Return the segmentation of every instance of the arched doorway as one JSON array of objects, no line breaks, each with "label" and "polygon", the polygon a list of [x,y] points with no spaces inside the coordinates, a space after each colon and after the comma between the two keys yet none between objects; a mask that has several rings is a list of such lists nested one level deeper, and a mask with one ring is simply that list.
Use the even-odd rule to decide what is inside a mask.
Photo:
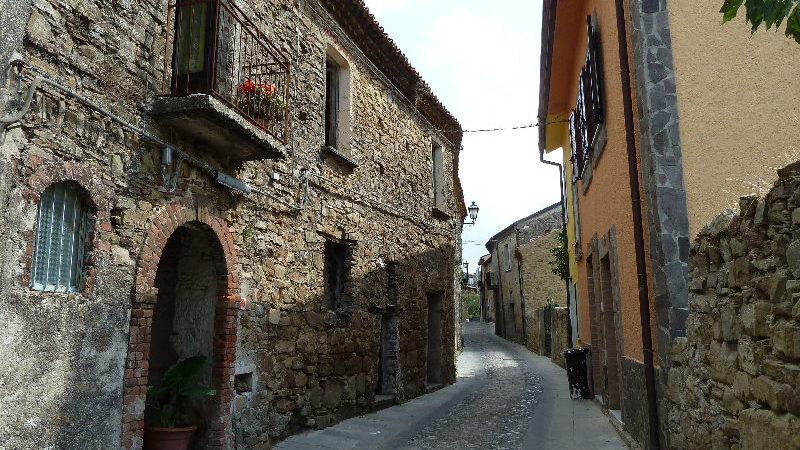
[{"label": "arched doorway", "polygon": [[130,339],[124,382],[122,447],[126,449],[141,449],[147,401],[147,384],[157,384],[165,370],[177,360],[202,354],[208,358],[201,376],[201,381],[216,389],[216,394],[189,413],[200,428],[197,439],[200,448],[227,448],[232,439],[230,416],[239,300],[238,267],[232,238],[226,224],[209,205],[197,204],[193,198],[169,205],[154,219],[144,243],[137,270],[135,298],[132,305]]},{"label": "arched doorway", "polygon": [[[157,300],[154,306],[150,345],[149,376],[150,384],[158,383],[167,369],[180,360],[195,356],[205,356],[207,361],[197,380],[203,386],[212,386],[212,367],[214,344],[214,324],[215,306],[227,278],[224,256],[220,243],[208,225],[195,221],[179,226],[168,239],[157,267],[155,282]],[[196,448],[208,448],[210,438],[209,426],[213,415],[214,398],[207,398],[197,402],[187,410],[185,421],[199,427],[195,437]],[[155,412],[153,405],[155,399],[148,395],[145,412],[146,421],[151,420]]]}]

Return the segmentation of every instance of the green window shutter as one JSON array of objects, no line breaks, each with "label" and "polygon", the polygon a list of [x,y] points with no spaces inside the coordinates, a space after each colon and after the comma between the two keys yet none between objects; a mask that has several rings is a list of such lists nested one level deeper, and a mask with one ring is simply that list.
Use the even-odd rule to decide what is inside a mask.
[{"label": "green window shutter", "polygon": [[31,286],[37,290],[64,292],[73,292],[79,289],[83,280],[83,264],[85,257],[85,248],[88,231],[88,208],[81,192],[76,184],[71,182],[53,184],[45,190],[41,197],[37,222],[36,240],[31,275]]}]

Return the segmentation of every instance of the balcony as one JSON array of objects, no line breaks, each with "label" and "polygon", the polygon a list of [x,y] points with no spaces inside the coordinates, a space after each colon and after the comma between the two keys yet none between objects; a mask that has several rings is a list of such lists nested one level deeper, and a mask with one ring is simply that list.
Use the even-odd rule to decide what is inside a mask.
[{"label": "balcony", "polygon": [[228,0],[170,1],[168,8],[162,96],[155,100],[150,114],[165,128],[178,131],[183,137],[228,160],[237,161],[285,157],[285,146],[288,140],[290,68],[288,59],[279,50],[252,22],[240,8]]}]

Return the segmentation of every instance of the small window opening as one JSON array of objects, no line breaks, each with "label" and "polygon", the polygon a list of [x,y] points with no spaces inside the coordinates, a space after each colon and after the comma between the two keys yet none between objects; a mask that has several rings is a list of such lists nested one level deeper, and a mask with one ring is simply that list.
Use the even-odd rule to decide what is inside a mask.
[{"label": "small window opening", "polygon": [[338,152],[346,155],[350,153],[349,131],[350,127],[350,73],[347,61],[335,48],[329,47],[326,57],[325,66],[325,128],[324,145],[334,149]]},{"label": "small window opening", "polygon": [[49,186],[43,193],[39,204],[35,238],[35,244],[31,267],[31,287],[37,290],[61,292],[74,292],[80,290],[84,281],[84,266],[91,225],[89,204],[80,186],[74,182],[61,182]]},{"label": "small window opening", "polygon": [[326,305],[328,310],[335,310],[341,307],[345,289],[345,285],[347,274],[347,260],[348,248],[346,244],[328,240],[325,243],[324,258],[325,268],[325,293]]},{"label": "small window opening", "polygon": [[236,392],[240,394],[254,391],[253,390],[253,372],[248,372],[246,373],[236,374],[234,381],[234,388]]},{"label": "small window opening", "polygon": [[445,207],[445,188],[443,176],[443,160],[442,147],[434,142],[431,147],[432,171],[432,180],[434,196],[433,197],[434,207],[440,210],[444,211]]}]

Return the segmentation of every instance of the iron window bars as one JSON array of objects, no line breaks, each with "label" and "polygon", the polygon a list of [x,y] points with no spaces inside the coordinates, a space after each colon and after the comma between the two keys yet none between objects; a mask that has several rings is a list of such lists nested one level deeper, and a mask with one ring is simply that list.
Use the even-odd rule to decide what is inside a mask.
[{"label": "iron window bars", "polygon": [[42,195],[39,203],[34,251],[31,266],[31,287],[36,290],[63,292],[74,292],[80,290],[84,281],[84,265],[90,225],[88,204],[79,186],[73,182],[61,182],[49,186]]}]

